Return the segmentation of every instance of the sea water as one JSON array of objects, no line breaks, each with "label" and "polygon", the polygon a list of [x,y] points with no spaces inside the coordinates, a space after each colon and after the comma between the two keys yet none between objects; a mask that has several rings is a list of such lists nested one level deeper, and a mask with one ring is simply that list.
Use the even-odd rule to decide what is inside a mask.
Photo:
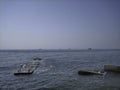
[{"label": "sea water", "polygon": [[[1,50],[0,53],[0,90],[120,90],[120,73],[107,72],[104,76],[99,75],[95,75],[89,76],[78,75],[78,71],[81,70],[98,70],[103,71],[104,67],[104,65],[120,65],[120,50],[66,50],[47,50],[43,51],[39,50]],[[34,57],[38,57],[42,58],[39,67],[35,70],[33,74],[29,75],[14,76],[14,72],[19,69],[19,66],[32,60]]]}]

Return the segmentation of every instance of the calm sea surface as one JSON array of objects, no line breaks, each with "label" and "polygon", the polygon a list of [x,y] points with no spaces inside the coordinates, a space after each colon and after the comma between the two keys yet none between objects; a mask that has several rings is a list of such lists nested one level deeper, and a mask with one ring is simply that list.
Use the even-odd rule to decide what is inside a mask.
[{"label": "calm sea surface", "polygon": [[[107,64],[114,65],[120,65],[120,50],[93,50],[89,51],[85,50],[73,51],[49,51],[51,50],[46,51],[42,51],[28,50],[29,51],[21,50],[22,51],[16,50],[8,50],[1,50],[0,53],[0,90],[120,90],[120,73],[106,73],[106,75],[101,76],[97,75],[89,76],[81,76],[76,73],[80,70],[103,70],[103,66]],[[18,69],[20,65],[25,63],[31,61],[33,57],[39,57],[43,59],[41,62],[39,67],[35,71],[32,75],[20,76],[14,76],[14,72]]]}]

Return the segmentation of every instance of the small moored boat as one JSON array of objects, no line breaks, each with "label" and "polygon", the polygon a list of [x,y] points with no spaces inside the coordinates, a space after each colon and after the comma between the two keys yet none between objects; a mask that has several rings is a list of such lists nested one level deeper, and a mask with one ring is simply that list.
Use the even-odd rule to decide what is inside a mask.
[{"label": "small moored boat", "polygon": [[28,75],[33,73],[38,67],[40,63],[41,59],[42,58],[34,58],[33,60],[20,66],[19,70],[18,70],[13,74],[16,75]]}]

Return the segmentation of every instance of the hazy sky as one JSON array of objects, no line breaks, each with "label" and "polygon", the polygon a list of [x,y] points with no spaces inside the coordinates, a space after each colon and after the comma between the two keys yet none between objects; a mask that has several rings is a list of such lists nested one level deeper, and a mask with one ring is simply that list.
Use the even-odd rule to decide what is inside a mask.
[{"label": "hazy sky", "polygon": [[91,47],[92,48],[119,48],[120,50],[120,0],[0,0],[0,49],[40,49],[38,48],[47,49],[56,49],[56,48],[60,49],[68,48],[79,49],[83,49]]}]

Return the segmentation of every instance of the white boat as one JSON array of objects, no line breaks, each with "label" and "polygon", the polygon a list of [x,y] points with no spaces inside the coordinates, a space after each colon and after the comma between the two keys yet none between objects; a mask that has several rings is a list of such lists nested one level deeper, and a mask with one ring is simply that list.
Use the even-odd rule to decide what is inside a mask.
[{"label": "white boat", "polygon": [[18,71],[13,74],[15,75],[26,75],[31,74],[36,70],[40,63],[41,59],[39,58],[34,58],[33,60],[20,66],[19,70],[16,70]]}]

